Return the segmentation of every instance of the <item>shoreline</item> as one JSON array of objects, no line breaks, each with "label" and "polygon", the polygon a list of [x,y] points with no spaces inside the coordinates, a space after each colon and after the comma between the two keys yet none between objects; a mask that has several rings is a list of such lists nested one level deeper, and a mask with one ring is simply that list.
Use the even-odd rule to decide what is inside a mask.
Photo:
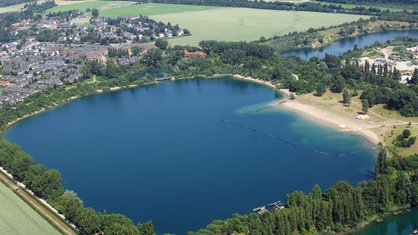
[{"label": "shoreline", "polygon": [[[0,136],[3,137],[3,136],[8,129],[18,122],[36,115],[53,109],[70,102],[84,97],[90,96],[91,95],[87,95],[81,96],[77,95],[68,98],[59,103],[54,103],[54,105],[50,107],[46,108],[41,108],[41,109],[31,113],[23,115],[24,116],[15,119],[7,123],[4,128],[0,130]],[[131,84],[125,87],[116,86],[114,87],[110,87],[109,90],[97,89],[95,94],[90,94],[93,95],[102,94],[104,93],[113,92],[121,90],[135,88],[141,86],[147,85],[158,84],[158,82],[149,82],[151,83],[139,84],[141,85],[135,84]]]},{"label": "shoreline", "polygon": [[[364,120],[357,120],[349,115],[339,114],[328,112],[313,105],[300,102],[297,98],[293,100],[286,98],[284,100],[280,100],[275,106],[282,109],[288,110],[301,115],[303,119],[304,118],[322,125],[326,125],[336,129],[340,131],[347,132],[351,132],[360,135],[372,144],[376,146],[383,141],[378,134],[372,131],[371,129],[376,128],[380,126],[380,124],[372,125],[370,123],[366,123],[362,122]],[[232,77],[237,79],[251,82],[266,86],[280,92],[288,97],[291,92],[287,89],[278,89],[275,85],[268,81],[263,80],[237,74]]]},{"label": "shoreline", "polygon": [[[369,124],[364,125],[361,120],[356,120],[348,115],[331,113],[310,104],[303,103],[297,99],[293,100],[289,100],[289,96],[291,92],[287,89],[280,89],[275,85],[269,81],[254,78],[237,74],[231,75],[232,80],[233,79],[246,81],[262,85],[272,89],[287,96],[273,106],[300,114],[304,118],[322,125],[326,125],[344,132],[351,132],[361,136],[374,145],[377,145],[378,143],[383,141],[378,134],[370,130],[370,129],[379,127],[377,124],[373,126]],[[12,121],[7,124],[1,133],[2,135],[13,125],[24,119],[44,112],[85,96],[73,96],[62,102],[46,109],[45,108],[23,116]],[[139,85],[132,84],[126,87],[111,87],[109,90],[97,89],[95,94],[99,94],[138,87]],[[158,82],[154,83],[142,84],[141,85],[158,84]],[[178,78],[173,80],[179,80]]]},{"label": "shoreline", "polygon": [[313,121],[322,125],[326,125],[334,128],[342,132],[349,132],[357,134],[363,137],[375,146],[384,141],[377,134],[370,130],[370,129],[375,127],[366,126],[361,123],[354,124],[354,122],[361,122],[361,120],[354,120],[356,119],[348,120],[352,117],[347,117],[343,115],[336,115],[326,111],[317,108],[308,104],[304,104],[296,100],[288,100],[279,104],[278,107],[295,112],[295,113],[302,114],[303,118]]}]

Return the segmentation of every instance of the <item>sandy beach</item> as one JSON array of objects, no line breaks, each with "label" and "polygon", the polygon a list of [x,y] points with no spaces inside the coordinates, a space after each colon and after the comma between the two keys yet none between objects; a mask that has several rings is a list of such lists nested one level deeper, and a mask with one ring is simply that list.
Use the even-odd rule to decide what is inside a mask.
[{"label": "sandy beach", "polygon": [[261,84],[263,85],[279,91],[279,89],[273,84],[271,82],[259,79],[251,78],[253,77],[248,77],[237,74],[233,75],[233,78],[238,79],[239,79],[256,83]]},{"label": "sandy beach", "polygon": [[375,145],[383,141],[383,137],[379,135],[379,131],[375,131],[383,125],[383,122],[377,123],[368,116],[363,116],[364,119],[356,119],[357,114],[352,114],[336,113],[336,112],[318,108],[318,106],[300,102],[297,98],[294,100],[288,100],[285,102],[278,104],[279,107],[289,110],[294,111],[303,115],[303,117],[307,118],[311,120],[319,122],[321,124],[329,125],[338,129],[342,131],[349,132],[357,133],[362,136]]},{"label": "sandy beach", "polygon": [[[375,145],[384,141],[384,133],[389,130],[390,127],[400,124],[406,124],[407,122],[403,121],[386,119],[371,112],[366,115],[360,114],[361,110],[361,105],[357,104],[353,104],[349,107],[345,106],[339,101],[343,99],[341,94],[333,94],[328,92],[322,97],[317,97],[312,94],[299,95],[293,100],[289,100],[281,101],[276,104],[278,108],[286,109],[300,114],[305,118],[323,125],[327,125],[342,131],[360,135]],[[237,74],[233,76],[235,78],[257,83],[277,90],[289,96],[291,92],[286,89],[279,89],[273,84],[267,81],[243,76]]]}]

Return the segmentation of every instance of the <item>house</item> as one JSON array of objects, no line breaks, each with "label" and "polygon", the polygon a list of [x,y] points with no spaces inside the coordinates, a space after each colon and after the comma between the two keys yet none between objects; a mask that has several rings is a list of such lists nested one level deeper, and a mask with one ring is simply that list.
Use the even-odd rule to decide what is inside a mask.
[{"label": "house", "polygon": [[204,58],[205,55],[204,52],[200,51],[192,52],[187,51],[189,50],[184,50],[184,57],[186,58],[190,58],[197,57]]},{"label": "house", "polygon": [[6,81],[0,80],[0,86],[10,86],[10,81]]}]

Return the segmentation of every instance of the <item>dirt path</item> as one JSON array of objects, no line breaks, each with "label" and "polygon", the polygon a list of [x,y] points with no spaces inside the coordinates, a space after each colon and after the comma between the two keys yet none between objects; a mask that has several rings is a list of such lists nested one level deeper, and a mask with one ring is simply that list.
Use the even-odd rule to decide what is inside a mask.
[{"label": "dirt path", "polygon": [[10,179],[0,170],[0,181],[9,187],[13,189],[14,192],[41,215],[45,218],[62,233],[70,235],[74,235],[79,234],[73,228],[68,225],[56,214],[48,209],[39,201],[31,196],[25,189],[21,188],[15,188],[16,184]]}]

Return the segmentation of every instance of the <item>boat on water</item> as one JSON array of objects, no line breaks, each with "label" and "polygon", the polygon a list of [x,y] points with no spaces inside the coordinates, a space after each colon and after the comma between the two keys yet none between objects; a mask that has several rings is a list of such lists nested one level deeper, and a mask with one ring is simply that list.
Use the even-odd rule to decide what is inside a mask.
[{"label": "boat on water", "polygon": [[418,234],[418,229],[415,229],[411,234],[416,235],[414,234]]},{"label": "boat on water", "polygon": [[261,207],[254,208],[253,211],[254,212],[261,211],[266,209],[265,206],[259,206]]}]

